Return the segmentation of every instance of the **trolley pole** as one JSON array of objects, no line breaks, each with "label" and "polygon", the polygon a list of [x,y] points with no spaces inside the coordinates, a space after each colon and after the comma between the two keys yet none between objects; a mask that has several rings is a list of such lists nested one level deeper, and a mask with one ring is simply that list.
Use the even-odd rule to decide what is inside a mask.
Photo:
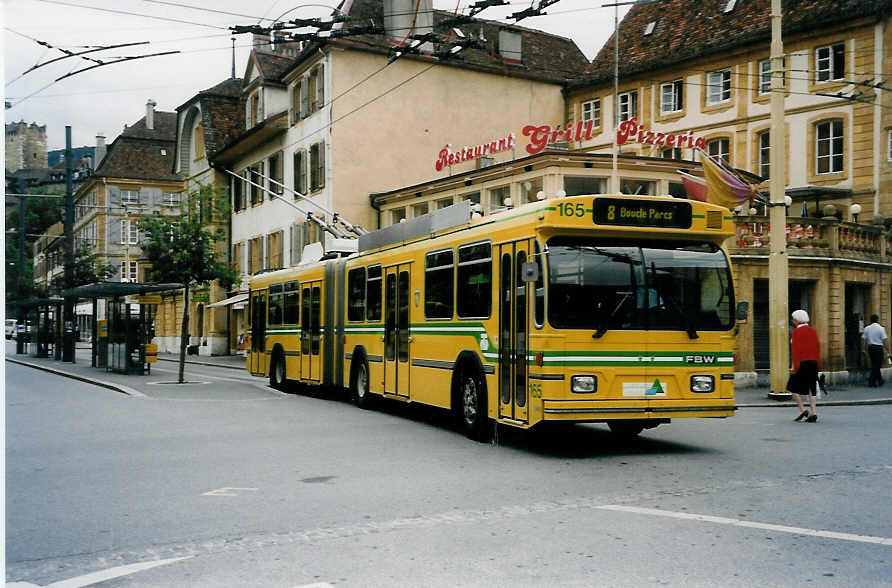
[{"label": "trolley pole", "polygon": [[[64,281],[66,288],[72,288],[74,275],[73,204],[72,168],[71,126],[67,124],[65,128],[66,136],[65,161],[66,179],[64,230]],[[74,299],[66,295],[63,306],[63,351],[62,358],[63,362],[75,362],[74,320]]]},{"label": "trolley pole", "polygon": [[785,155],[786,151],[784,125],[784,73],[782,31],[782,11],[781,0],[771,0],[771,90],[770,165],[770,204],[769,307],[770,397],[781,398],[789,396],[786,387],[790,365],[788,325],[789,310],[788,305],[788,262],[786,247]]}]

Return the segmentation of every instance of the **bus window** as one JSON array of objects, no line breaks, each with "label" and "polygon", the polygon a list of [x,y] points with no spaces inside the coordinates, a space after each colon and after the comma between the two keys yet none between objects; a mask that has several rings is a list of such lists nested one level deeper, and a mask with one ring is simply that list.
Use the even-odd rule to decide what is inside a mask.
[{"label": "bus window", "polygon": [[348,306],[347,317],[348,321],[357,322],[365,320],[366,288],[366,268],[362,267],[349,270],[347,283],[348,291]]},{"label": "bus window", "polygon": [[453,251],[449,249],[426,254],[425,283],[425,316],[429,319],[449,319],[453,317],[454,267]]},{"label": "bus window", "polygon": [[399,332],[398,353],[398,358],[400,362],[407,362],[409,355],[409,275],[408,271],[402,271],[399,273],[398,288],[398,328]]},{"label": "bus window", "polygon": [[268,325],[281,325],[283,316],[283,288],[281,283],[269,285],[268,321]]},{"label": "bus window", "polygon": [[299,324],[299,316],[300,312],[299,303],[300,299],[299,284],[296,280],[284,283],[284,324],[293,325]]},{"label": "bus window", "polygon": [[491,245],[488,241],[459,247],[458,252],[457,287],[461,294],[457,300],[457,314],[459,318],[488,318],[491,312],[492,294],[492,266]]},{"label": "bus window", "polygon": [[545,319],[545,292],[544,257],[541,252],[539,241],[535,241],[535,262],[538,267],[538,277],[535,283],[534,300],[534,323],[537,328],[543,328]]},{"label": "bus window", "polygon": [[366,298],[367,314],[366,316],[368,321],[381,321],[382,268],[380,264],[368,267],[367,278],[367,300]]},{"label": "bus window", "polygon": [[392,273],[387,275],[386,282],[386,296],[385,327],[385,359],[392,362],[395,358],[395,350],[396,344],[395,340],[396,320],[397,315],[396,308],[396,276]]}]

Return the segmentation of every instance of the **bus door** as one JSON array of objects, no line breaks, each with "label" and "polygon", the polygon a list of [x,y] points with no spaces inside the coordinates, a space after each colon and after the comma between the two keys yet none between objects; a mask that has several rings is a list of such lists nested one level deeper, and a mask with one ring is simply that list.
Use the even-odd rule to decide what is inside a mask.
[{"label": "bus door", "polygon": [[399,264],[401,265],[385,268],[385,292],[384,307],[385,329],[384,370],[385,393],[409,397],[409,358],[410,331],[409,324],[410,284],[410,264]]},{"label": "bus door", "polygon": [[303,283],[301,293],[301,381],[321,381],[322,373],[322,365],[321,342],[322,336],[321,321],[322,299],[322,281],[317,281]]},{"label": "bus door", "polygon": [[499,417],[524,422],[528,422],[528,320],[530,312],[530,283],[523,280],[523,266],[528,260],[530,249],[530,241],[525,240],[499,245],[499,339],[498,343],[499,355]]},{"label": "bus door", "polygon": [[267,309],[266,305],[267,297],[267,292],[265,291],[256,291],[251,293],[250,307],[251,319],[251,335],[250,372],[254,375],[265,376],[269,358],[265,352]]}]

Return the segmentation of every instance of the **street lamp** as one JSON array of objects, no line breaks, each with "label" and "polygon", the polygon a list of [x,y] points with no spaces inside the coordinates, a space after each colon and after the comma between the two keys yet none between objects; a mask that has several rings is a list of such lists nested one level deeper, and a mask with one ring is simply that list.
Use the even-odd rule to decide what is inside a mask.
[{"label": "street lamp", "polygon": [[854,223],[858,223],[858,215],[862,212],[862,208],[860,204],[855,203],[850,206],[849,210],[854,220]]}]

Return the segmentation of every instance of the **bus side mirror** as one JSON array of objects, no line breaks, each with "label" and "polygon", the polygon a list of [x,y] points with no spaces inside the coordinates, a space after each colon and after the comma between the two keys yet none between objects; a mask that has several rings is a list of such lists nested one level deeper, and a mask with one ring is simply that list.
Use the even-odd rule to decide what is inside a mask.
[{"label": "bus side mirror", "polygon": [[736,313],[736,320],[739,322],[746,322],[748,319],[748,315],[749,303],[744,301],[743,301],[738,303]]},{"label": "bus side mirror", "polygon": [[536,282],[539,278],[539,267],[537,263],[533,262],[527,262],[522,265],[522,282]]}]

